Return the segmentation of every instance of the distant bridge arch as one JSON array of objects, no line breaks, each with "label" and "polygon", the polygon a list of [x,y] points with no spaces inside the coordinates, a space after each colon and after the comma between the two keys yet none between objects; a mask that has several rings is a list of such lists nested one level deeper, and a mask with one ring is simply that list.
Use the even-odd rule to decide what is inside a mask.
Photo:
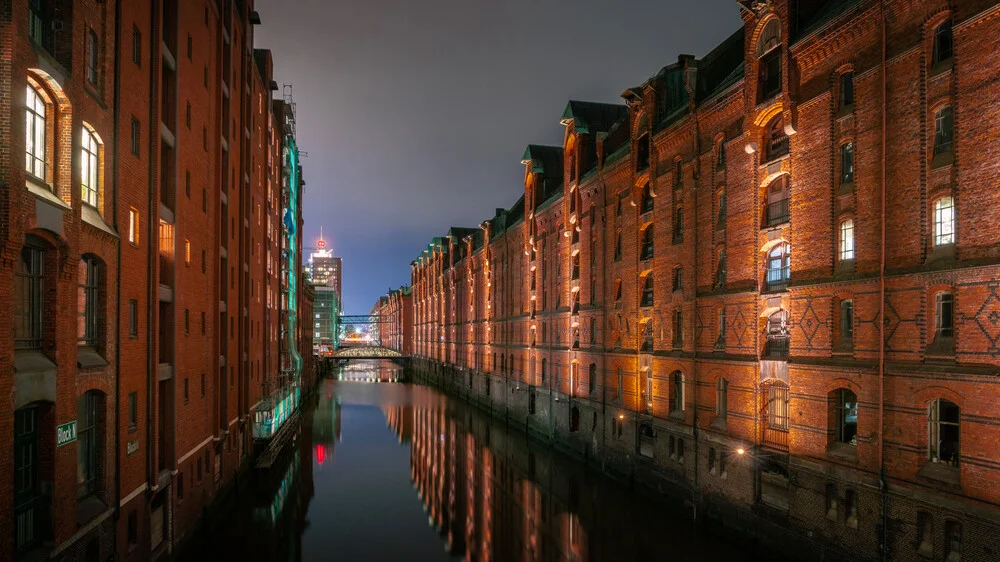
[{"label": "distant bridge arch", "polygon": [[375,345],[362,345],[358,346],[343,347],[337,350],[333,355],[334,358],[343,359],[367,359],[384,358],[391,359],[404,357],[400,352],[383,346]]}]

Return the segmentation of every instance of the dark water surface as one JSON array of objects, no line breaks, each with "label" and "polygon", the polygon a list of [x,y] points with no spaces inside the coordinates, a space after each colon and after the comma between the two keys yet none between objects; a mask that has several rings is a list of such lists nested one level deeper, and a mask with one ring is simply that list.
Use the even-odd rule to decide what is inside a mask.
[{"label": "dark water surface", "polygon": [[462,401],[445,396],[433,388],[393,382],[403,374],[389,363],[354,362],[334,378],[322,381],[316,398],[305,407],[298,438],[268,471],[257,471],[231,507],[212,517],[200,538],[193,541],[180,558],[224,560],[439,561],[643,561],[654,560],[722,562],[758,560],[769,556],[750,542],[692,525],[683,512],[585,470],[582,466],[513,431]]}]

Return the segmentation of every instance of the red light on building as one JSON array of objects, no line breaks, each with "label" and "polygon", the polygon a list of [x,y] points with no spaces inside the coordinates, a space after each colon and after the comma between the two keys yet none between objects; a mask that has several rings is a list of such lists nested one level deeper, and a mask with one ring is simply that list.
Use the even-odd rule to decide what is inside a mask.
[{"label": "red light on building", "polygon": [[326,247],[326,241],[322,239],[319,239],[317,242],[317,247],[321,249]]}]

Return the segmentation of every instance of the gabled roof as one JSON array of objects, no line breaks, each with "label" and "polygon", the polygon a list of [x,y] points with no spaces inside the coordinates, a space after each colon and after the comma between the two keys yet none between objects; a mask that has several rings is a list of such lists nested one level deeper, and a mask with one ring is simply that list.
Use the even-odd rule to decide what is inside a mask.
[{"label": "gabled roof", "polygon": [[557,193],[561,193],[563,181],[563,147],[538,145],[528,145],[522,157],[522,163],[531,165],[532,173],[541,174],[542,178],[541,184],[542,188],[536,196],[535,202],[536,206],[547,200]]},{"label": "gabled roof", "polygon": [[566,123],[572,120],[577,133],[594,133],[607,131],[618,121],[628,114],[627,106],[620,104],[615,104],[570,100],[567,105],[561,118],[561,122]]}]

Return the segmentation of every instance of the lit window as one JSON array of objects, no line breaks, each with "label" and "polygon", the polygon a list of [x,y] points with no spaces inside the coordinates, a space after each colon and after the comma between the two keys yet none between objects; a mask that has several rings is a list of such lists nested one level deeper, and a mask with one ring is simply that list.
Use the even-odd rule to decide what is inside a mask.
[{"label": "lit window", "polygon": [[130,208],[129,213],[129,226],[128,239],[131,244],[137,245],[139,240],[139,216],[138,211],[134,208]]},{"label": "lit window", "polygon": [[942,245],[953,244],[955,240],[955,216],[953,199],[950,197],[943,197],[935,202],[934,211],[934,241],[935,245]]},{"label": "lit window", "polygon": [[790,256],[791,252],[789,244],[783,243],[772,249],[768,254],[766,266],[766,286],[768,290],[773,291],[785,290],[790,280]]},{"label": "lit window", "polygon": [[854,227],[852,219],[847,219],[840,224],[840,260],[853,260],[855,257],[854,234]]},{"label": "lit window", "polygon": [[99,152],[100,145],[95,134],[85,127],[82,130],[81,177],[82,199],[84,204],[97,208],[99,204],[99,183],[100,179]]},{"label": "lit window", "polygon": [[185,239],[185,264],[190,267],[191,261],[191,244],[189,239]]},{"label": "lit window", "polygon": [[26,89],[26,172],[44,181],[46,180],[46,145],[47,141],[46,112],[46,105],[44,100],[36,89],[29,84]]}]

